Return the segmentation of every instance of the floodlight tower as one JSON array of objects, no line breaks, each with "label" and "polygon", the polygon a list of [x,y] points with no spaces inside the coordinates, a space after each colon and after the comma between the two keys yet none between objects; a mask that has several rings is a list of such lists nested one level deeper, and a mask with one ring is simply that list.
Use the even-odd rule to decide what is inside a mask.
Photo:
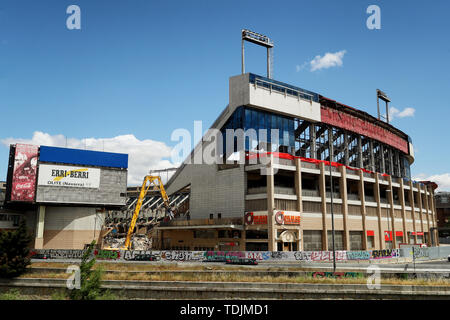
[{"label": "floodlight tower", "polygon": [[245,29],[242,29],[242,60],[241,58],[242,65],[242,74],[246,73],[245,72],[245,52],[244,41],[248,41],[253,43],[267,48],[267,77],[272,80],[272,50],[274,45],[270,38],[264,35]]},{"label": "floodlight tower", "polygon": [[379,99],[382,99],[386,104],[386,120],[389,125],[389,110],[388,103],[391,102],[391,101],[386,94],[382,91],[378,89],[376,90],[377,94],[377,99],[378,117],[379,121],[380,119],[380,112],[379,103]]}]

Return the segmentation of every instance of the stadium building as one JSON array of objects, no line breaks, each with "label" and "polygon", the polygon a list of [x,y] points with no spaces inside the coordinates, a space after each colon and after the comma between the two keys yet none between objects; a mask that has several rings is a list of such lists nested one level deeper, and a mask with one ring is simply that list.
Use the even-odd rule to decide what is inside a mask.
[{"label": "stadium building", "polygon": [[441,243],[450,244],[450,192],[439,192],[435,194],[436,209],[437,219],[437,224],[439,235],[441,239]]},{"label": "stadium building", "polygon": [[[208,132],[169,181],[166,188],[171,195],[181,190],[189,190],[189,217],[182,216],[158,226],[156,243],[160,249],[275,251],[332,250],[332,227],[334,222],[336,250],[363,250],[397,248],[402,244],[417,244],[438,245],[434,191],[437,185],[411,181],[410,166],[414,160],[413,145],[409,136],[386,121],[313,92],[249,72],[229,78],[229,104],[216,120]],[[215,143],[215,164],[195,162]],[[227,133],[231,128],[236,136],[227,139]],[[387,97],[380,91],[381,99],[389,101]]]},{"label": "stadium building", "polygon": [[128,155],[124,154],[43,146],[17,144],[10,146],[10,152],[5,194],[4,208],[0,212],[0,229],[17,229],[20,219],[24,219],[33,236],[35,249],[82,249],[93,240],[99,243],[101,230],[104,222],[106,210],[122,208],[126,201]]}]

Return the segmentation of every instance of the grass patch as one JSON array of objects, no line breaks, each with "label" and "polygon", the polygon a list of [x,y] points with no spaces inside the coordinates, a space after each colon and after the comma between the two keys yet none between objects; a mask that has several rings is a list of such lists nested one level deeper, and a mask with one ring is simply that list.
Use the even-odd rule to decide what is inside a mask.
[{"label": "grass patch", "polygon": [[[266,268],[260,267],[236,266],[232,266],[221,264],[218,265],[206,263],[201,265],[154,264],[112,263],[98,261],[93,267],[94,270],[101,269],[106,270],[102,278],[104,280],[123,280],[146,281],[203,281],[236,282],[305,283],[330,284],[366,284],[367,280],[366,276],[362,274],[354,278],[313,278],[310,276],[299,276],[295,277],[266,275],[262,277],[236,273],[217,273],[211,272],[205,273],[199,271],[259,271],[259,272],[270,271],[301,271],[303,268],[295,267],[272,267]],[[398,278],[382,279],[380,284],[393,285],[405,285],[450,286],[450,279],[408,279],[405,273]],[[63,272],[56,273],[33,273],[22,275],[21,278],[42,278],[67,279],[70,275]],[[49,268],[66,268],[74,263],[38,262],[32,264],[32,267]],[[174,271],[170,272],[157,274],[146,274],[147,271]],[[194,273],[182,273],[176,271],[198,271]]]},{"label": "grass patch", "polygon": [[10,289],[10,290],[2,294],[0,294],[0,300],[23,300],[23,297],[18,289]]},{"label": "grass patch", "polygon": [[[322,284],[367,284],[367,278],[363,276],[351,278],[315,278],[308,276],[298,276],[294,277],[282,276],[249,276],[244,274],[232,273],[210,273],[206,274],[198,273],[163,273],[159,274],[133,273],[122,271],[124,272],[105,273],[101,280],[119,280],[142,281],[201,281],[224,282],[254,282],[277,283],[299,283]],[[450,280],[446,279],[395,279],[382,279],[380,284],[393,285],[413,285],[418,286],[422,285],[433,286],[450,286]],[[40,278],[67,279],[70,274],[56,273],[38,273],[21,276],[24,278]]]},{"label": "grass patch", "polygon": [[54,300],[68,300],[68,298],[66,292],[63,290],[60,290],[56,291],[56,292],[52,294],[51,299]]}]

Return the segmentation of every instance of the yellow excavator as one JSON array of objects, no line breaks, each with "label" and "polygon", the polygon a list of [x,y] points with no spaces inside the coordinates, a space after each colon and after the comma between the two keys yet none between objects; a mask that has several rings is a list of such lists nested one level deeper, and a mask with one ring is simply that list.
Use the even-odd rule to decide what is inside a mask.
[{"label": "yellow excavator", "polygon": [[[129,228],[125,242],[123,246],[119,250],[130,250],[131,244],[131,239],[142,204],[145,197],[149,189],[153,186],[153,191],[159,191],[161,194],[161,196],[168,214],[167,218],[171,219],[175,216],[170,207],[169,200],[167,195],[162,182],[160,176],[153,176],[147,175],[144,179],[139,196],[131,222]],[[116,249],[108,248],[104,248],[107,250],[118,250],[116,247]],[[156,216],[154,219],[154,224],[157,224]]]}]

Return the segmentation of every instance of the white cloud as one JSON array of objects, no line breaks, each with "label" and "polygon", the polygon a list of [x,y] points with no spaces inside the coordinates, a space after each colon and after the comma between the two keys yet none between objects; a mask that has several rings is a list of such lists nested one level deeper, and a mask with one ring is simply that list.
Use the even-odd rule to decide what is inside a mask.
[{"label": "white cloud", "polygon": [[389,116],[390,120],[392,120],[397,117],[398,118],[413,117],[415,113],[415,109],[413,108],[408,107],[404,109],[401,111],[394,107],[390,107],[389,110]]},{"label": "white cloud", "polygon": [[[128,162],[128,185],[140,185],[144,177],[148,173],[150,169],[160,169],[178,166],[169,160],[171,156],[171,148],[162,142],[151,140],[140,140],[131,134],[118,136],[111,138],[87,138],[83,139],[67,138],[62,135],[51,135],[47,133],[36,131],[31,139],[11,138],[2,139],[1,143],[7,146],[11,144],[18,143],[63,147],[78,149],[83,149],[110,152],[125,153],[129,155]],[[162,178],[165,182],[165,173]]]},{"label": "white cloud", "polygon": [[334,53],[327,53],[322,57],[318,55],[311,61],[310,62],[311,70],[312,72],[317,70],[326,69],[331,67],[342,66],[343,64],[343,58],[346,52],[346,50],[342,50]]},{"label": "white cloud", "polygon": [[438,191],[450,191],[450,173],[445,173],[441,174],[437,174],[429,176],[424,174],[420,174],[414,177],[413,176],[413,180],[420,181],[430,181],[435,182],[438,186],[439,187],[435,190]]}]

